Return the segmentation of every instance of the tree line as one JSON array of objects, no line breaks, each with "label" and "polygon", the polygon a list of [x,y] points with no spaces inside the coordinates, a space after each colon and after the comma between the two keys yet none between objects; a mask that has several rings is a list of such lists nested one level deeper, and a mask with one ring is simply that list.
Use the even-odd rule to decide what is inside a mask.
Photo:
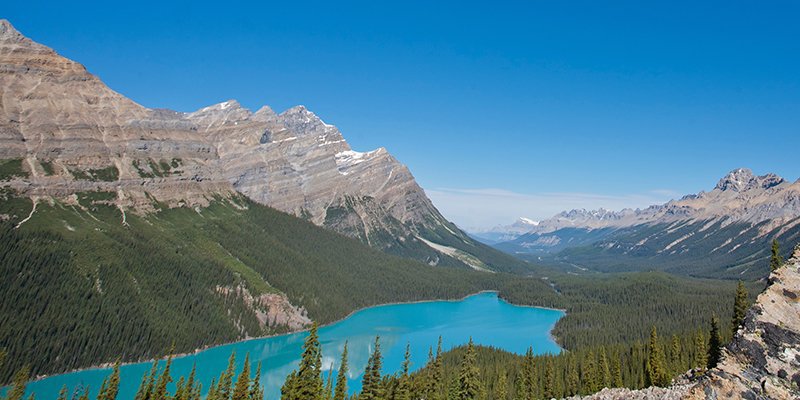
[{"label": "tree line", "polygon": [[[676,376],[687,371],[697,374],[718,364],[726,335],[717,316],[711,318],[709,329],[661,338],[653,326],[648,341],[622,345],[604,345],[553,354],[535,355],[531,347],[523,357],[494,347],[475,346],[473,342],[443,353],[441,336],[435,351],[431,347],[426,365],[415,372],[410,372],[410,346],[406,346],[405,356],[398,373],[382,374],[382,358],[380,338],[376,337],[372,352],[362,376],[362,390],[352,395],[348,394],[348,352],[346,343],[337,370],[335,383],[330,373],[325,381],[322,366],[322,350],[315,322],[304,342],[298,367],[288,375],[281,389],[281,400],[472,400],[477,399],[524,400],[592,394],[606,387],[624,387],[635,389],[650,386],[668,386]],[[249,355],[245,356],[242,371],[236,375],[236,355],[231,353],[227,368],[209,385],[206,400],[264,400],[260,362],[252,376]],[[172,355],[161,369],[155,360],[149,372],[143,376],[134,400],[200,400],[203,394],[202,385],[195,379],[196,365],[187,377],[179,377],[174,392],[167,392],[168,385],[174,381],[171,375]],[[748,299],[746,288],[740,283],[734,296],[731,326],[728,337],[732,336],[743,321]],[[110,375],[104,379],[96,400],[115,400],[119,392],[121,362],[117,360]],[[16,373],[12,386],[3,400],[23,400],[31,369],[25,366]],[[70,393],[65,385],[57,400],[90,400],[88,388]],[[6,352],[0,352],[0,364],[6,359]],[[32,394],[26,399],[34,400],[36,395]]]}]

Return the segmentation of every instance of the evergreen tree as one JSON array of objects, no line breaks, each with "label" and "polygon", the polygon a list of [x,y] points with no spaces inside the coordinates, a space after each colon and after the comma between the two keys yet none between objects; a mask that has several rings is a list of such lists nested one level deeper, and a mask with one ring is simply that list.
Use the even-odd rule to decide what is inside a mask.
[{"label": "evergreen tree", "polygon": [[605,348],[601,348],[599,356],[598,367],[599,371],[598,376],[599,385],[601,389],[604,387],[611,387],[611,372]]},{"label": "evergreen tree", "polygon": [[556,389],[555,391],[556,380],[554,367],[552,357],[547,357],[545,368],[545,374],[543,384],[544,397],[549,399],[556,396]]},{"label": "evergreen tree", "polygon": [[382,356],[380,348],[380,340],[378,336],[376,336],[375,343],[375,347],[368,361],[362,382],[362,392],[358,399],[371,400],[377,400],[382,399],[384,394],[381,377],[382,360]]},{"label": "evergreen tree", "polygon": [[154,361],[149,374],[143,375],[141,384],[135,396],[135,400],[150,400],[152,395],[153,390],[157,373],[157,361]]},{"label": "evergreen tree", "polygon": [[699,330],[695,337],[695,350],[693,364],[693,368],[706,368],[708,363],[708,355],[707,342],[702,330]]},{"label": "evergreen tree", "polygon": [[248,400],[250,393],[250,366],[249,353],[247,353],[242,370],[239,375],[233,390],[231,400]]},{"label": "evergreen tree", "polygon": [[181,376],[176,384],[176,389],[175,393],[173,397],[173,400],[179,400],[185,398],[186,394],[186,386],[185,377]]},{"label": "evergreen tree", "polygon": [[264,400],[264,390],[260,382],[262,373],[262,365],[260,361],[257,366],[256,373],[252,385],[250,389],[249,398],[251,400]]},{"label": "evergreen tree", "polygon": [[536,385],[535,364],[532,347],[529,347],[524,358],[522,371],[523,375],[523,381],[524,399],[531,399],[535,398]]},{"label": "evergreen tree", "polygon": [[442,337],[439,336],[436,353],[433,360],[431,380],[430,382],[431,386],[428,399],[431,400],[444,400],[444,390],[445,386],[442,353]]},{"label": "evergreen tree", "polygon": [[567,370],[566,385],[565,389],[566,395],[575,395],[579,393],[580,378],[578,371],[577,360],[575,356],[569,356],[567,364],[568,364]]},{"label": "evergreen tree", "polygon": [[115,400],[118,394],[120,381],[120,360],[118,359],[115,363],[113,370],[111,375],[104,380],[102,387],[97,399],[100,400]]},{"label": "evergreen tree", "polygon": [[315,321],[310,330],[309,334],[304,343],[300,364],[298,370],[289,376],[284,386],[286,391],[282,387],[282,399],[297,400],[322,400],[323,392],[323,381],[321,373],[321,348],[318,335],[318,327]]},{"label": "evergreen tree", "polygon": [[30,369],[27,365],[18,370],[14,377],[11,389],[7,394],[5,400],[22,400],[25,392],[30,375]]},{"label": "evergreen tree", "polygon": [[771,246],[770,269],[773,271],[777,269],[783,265],[783,259],[780,253],[780,249],[778,241],[775,239],[773,239]]},{"label": "evergreen tree", "polygon": [[748,307],[748,294],[747,290],[741,281],[739,281],[737,287],[734,303],[734,308],[732,320],[732,336],[735,335],[739,327],[744,320]]},{"label": "evergreen tree", "polygon": [[220,375],[217,386],[217,392],[218,400],[230,400],[231,398],[233,387],[233,376],[235,372],[235,352],[232,352],[229,358],[228,365],[225,371]]},{"label": "evergreen tree", "polygon": [[480,379],[480,372],[476,363],[476,357],[474,345],[470,337],[465,355],[462,361],[458,377],[458,385],[454,400],[473,400],[478,399],[482,391]]},{"label": "evergreen tree", "polygon": [[66,385],[63,385],[62,388],[59,393],[57,400],[68,400],[68,389]]},{"label": "evergreen tree", "polygon": [[348,344],[349,343],[345,342],[336,381],[336,385],[334,391],[334,400],[345,400],[347,397],[347,384],[348,362]]},{"label": "evergreen tree", "polygon": [[612,360],[612,387],[623,387],[623,381],[621,364],[619,355],[614,353]]},{"label": "evergreen tree", "polygon": [[394,400],[411,400],[409,376],[410,360],[411,355],[410,350],[410,343],[407,344],[404,356],[404,360],[401,366],[401,371],[400,375],[397,380],[397,384],[396,391],[394,396]]},{"label": "evergreen tree", "polygon": [[152,397],[153,400],[167,400],[168,396],[167,389],[167,385],[172,382],[172,377],[171,379],[170,373],[172,361],[172,356],[170,355],[167,360],[164,371],[161,374],[155,387]]},{"label": "evergreen tree", "polygon": [[585,394],[595,393],[599,390],[598,386],[596,369],[594,352],[590,351],[586,354],[582,368],[582,392]]},{"label": "evergreen tree", "polygon": [[198,390],[195,388],[196,382],[196,363],[195,363],[186,382],[184,390],[183,395],[180,399],[175,400],[195,400],[195,392]]},{"label": "evergreen tree", "polygon": [[[298,399],[297,392],[298,382],[297,371],[293,370],[287,377],[283,384],[281,388],[281,400],[293,400]],[[211,391],[209,394],[209,400],[211,397]]]},{"label": "evergreen tree", "polygon": [[527,392],[524,381],[525,380],[524,375],[521,369],[518,369],[515,377],[514,384],[514,400],[527,400]]},{"label": "evergreen tree", "polygon": [[498,375],[498,379],[495,385],[494,394],[494,399],[499,400],[507,400],[508,395],[507,388],[507,374],[505,370],[502,370]]},{"label": "evergreen tree", "polygon": [[332,370],[331,368],[328,372],[328,376],[326,382],[323,397],[326,400],[332,400],[333,396],[332,375]]},{"label": "evergreen tree", "polygon": [[722,341],[720,334],[719,324],[718,320],[716,316],[712,316],[711,323],[711,327],[709,335],[708,360],[708,368],[714,368],[720,360],[721,354]]},{"label": "evergreen tree", "polygon": [[669,382],[669,375],[666,370],[664,358],[660,343],[658,339],[656,328],[652,326],[648,349],[649,353],[647,368],[648,383],[655,386],[666,386]]},{"label": "evergreen tree", "polygon": [[677,335],[673,334],[671,341],[670,353],[670,359],[673,373],[681,373],[684,368],[682,364],[681,356],[682,352],[680,340]]}]

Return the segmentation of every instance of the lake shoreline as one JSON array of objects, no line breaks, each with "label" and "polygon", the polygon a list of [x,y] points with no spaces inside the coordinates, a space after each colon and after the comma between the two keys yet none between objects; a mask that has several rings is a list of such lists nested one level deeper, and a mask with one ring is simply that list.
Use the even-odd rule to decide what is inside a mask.
[{"label": "lake shoreline", "polygon": [[[352,311],[345,316],[341,318],[319,326],[321,328],[339,323],[362,311],[370,309],[390,306],[440,302],[458,302],[463,301],[471,297],[487,293],[495,293],[500,301],[516,307],[536,308],[563,312],[565,317],[567,310],[541,306],[516,304],[502,298],[499,290],[482,290],[458,298],[448,299],[437,299],[391,302],[362,307]],[[204,346],[193,350],[189,352],[175,353],[171,355],[173,359],[182,358],[192,356],[215,347],[218,347],[253,341],[306,332],[310,330],[310,326],[309,328],[255,337],[251,337],[233,341]],[[75,373],[85,371],[109,369],[115,365],[115,362],[107,362],[99,364],[53,374],[39,375],[29,381],[29,383],[43,380],[55,376]],[[155,358],[126,362],[121,362],[120,366],[146,363],[161,362],[166,360],[170,355],[159,358]],[[552,335],[552,327],[549,332],[551,338],[554,343],[563,348],[555,336]]]}]

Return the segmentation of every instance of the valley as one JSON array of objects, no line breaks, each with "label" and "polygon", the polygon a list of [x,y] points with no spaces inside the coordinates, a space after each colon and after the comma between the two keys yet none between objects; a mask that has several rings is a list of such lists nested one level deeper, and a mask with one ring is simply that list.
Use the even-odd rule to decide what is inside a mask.
[{"label": "valley", "polygon": [[[366,366],[374,336],[380,334],[386,373],[393,374],[399,370],[407,343],[413,351],[412,371],[424,366],[428,347],[435,344],[440,335],[444,339],[443,348],[447,350],[467,341],[470,336],[487,345],[497,346],[521,354],[532,344],[539,354],[557,353],[561,350],[548,334],[549,330],[562,315],[561,311],[512,306],[499,300],[495,293],[481,293],[458,301],[444,302],[439,301],[381,306],[361,310],[339,322],[319,328],[323,354],[323,371],[331,371],[341,357],[345,342],[349,343],[349,367],[354,371],[362,371]],[[224,370],[231,352],[241,357],[248,353],[252,362],[264,365],[262,380],[266,397],[279,398],[281,385],[300,359],[301,345],[308,334],[304,332],[245,341],[213,348],[188,356],[176,358],[172,366],[173,374],[188,376],[194,364],[203,365],[196,378],[207,389],[218,371]],[[64,384],[73,389],[82,384],[92,389],[91,396],[97,395],[103,379],[110,373],[110,369],[92,369],[71,374],[55,376],[31,383],[28,390],[44,398],[55,398]],[[150,367],[150,363],[123,365],[122,372],[121,399],[132,399],[138,383]],[[354,375],[347,384],[354,393],[360,389],[360,376]]]},{"label": "valley", "polygon": [[[541,221],[524,218],[509,226],[468,234],[439,211],[407,167],[384,148],[356,152],[338,129],[300,104],[278,113],[265,105],[252,112],[233,99],[188,112],[146,107],[111,89],[84,66],[21,34],[5,19],[0,20],[0,294],[0,384],[8,385],[2,400],[20,400],[34,394],[40,399],[231,400],[343,400],[350,394],[361,400],[530,399],[590,395],[608,387],[637,390],[683,384],[682,390],[709,379],[728,383],[732,375],[769,379],[788,393],[795,393],[800,366],[788,356],[797,353],[795,276],[800,238],[800,182],[738,168],[725,175],[713,189],[642,209],[565,211]],[[726,343],[752,357],[744,362],[724,350]],[[760,363],[760,347],[781,364]],[[772,326],[783,317],[789,328]],[[340,367],[348,354],[349,373]],[[743,314],[758,298],[754,312]]]}]

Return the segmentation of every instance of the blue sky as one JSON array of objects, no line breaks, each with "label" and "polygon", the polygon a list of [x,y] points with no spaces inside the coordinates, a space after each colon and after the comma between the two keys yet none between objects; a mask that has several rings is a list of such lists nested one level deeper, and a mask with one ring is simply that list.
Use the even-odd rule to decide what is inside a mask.
[{"label": "blue sky", "polygon": [[337,125],[356,151],[384,147],[409,167],[443,213],[465,228],[508,222],[521,215],[542,219],[563,208],[641,206],[712,187],[721,176],[735,167],[750,167],[757,173],[774,172],[795,181],[800,175],[800,2],[638,2],[412,2],[263,2],[247,4],[196,1],[166,4],[141,2],[16,2],[0,4],[0,17],[9,19],[22,33],[84,64],[114,89],[147,106],[188,111],[233,98],[252,110],[266,103],[278,111],[303,103],[327,122]]}]

